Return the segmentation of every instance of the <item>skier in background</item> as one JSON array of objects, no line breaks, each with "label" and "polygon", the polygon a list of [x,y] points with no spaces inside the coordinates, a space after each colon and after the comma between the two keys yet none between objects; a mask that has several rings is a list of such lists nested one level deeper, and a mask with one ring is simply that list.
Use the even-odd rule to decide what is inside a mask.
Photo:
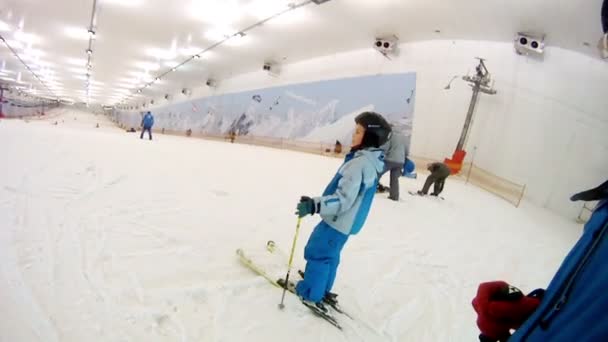
[{"label": "skier in background", "polygon": [[142,131],[139,139],[143,139],[143,134],[147,131],[149,136],[149,140],[152,140],[152,137],[151,130],[154,124],[154,118],[150,111],[148,111],[144,116],[141,123]]},{"label": "skier in background", "polygon": [[430,194],[433,196],[438,196],[443,190],[446,178],[450,175],[451,171],[447,165],[443,163],[439,162],[427,164],[427,168],[431,173],[427,178],[424,185],[422,189],[417,192],[418,195],[427,195],[430,187],[434,182],[434,191]]},{"label": "skier in background", "polygon": [[[407,138],[399,132],[393,130],[387,143],[382,146],[382,148],[385,152],[385,166],[383,171],[379,176],[379,180],[386,172],[390,171],[389,199],[396,201],[399,201],[399,178],[402,174],[402,169],[410,149],[407,145]],[[382,190],[383,186],[379,184],[379,190]]]},{"label": "skier in background", "polygon": [[334,148],[334,153],[339,154],[343,153],[342,152],[342,143],[341,145],[340,141],[336,140],[336,142]]},{"label": "skier in background", "polygon": [[297,206],[296,214],[300,217],[319,214],[322,220],[314,229],[305,248],[304,256],[307,261],[303,280],[297,283],[295,291],[305,305],[313,309],[327,313],[327,309],[322,302],[332,305],[337,305],[337,295],[331,292],[335,279],[341,251],[349,236],[357,234],[361,229],[368,215],[376,189],[379,174],[384,168],[384,152],[379,147],[387,141],[391,128],[387,121],[379,114],[372,112],[364,112],[355,118],[356,127],[352,140],[351,151],[345,156],[345,161],[325,190],[322,197],[314,197],[302,196]]}]

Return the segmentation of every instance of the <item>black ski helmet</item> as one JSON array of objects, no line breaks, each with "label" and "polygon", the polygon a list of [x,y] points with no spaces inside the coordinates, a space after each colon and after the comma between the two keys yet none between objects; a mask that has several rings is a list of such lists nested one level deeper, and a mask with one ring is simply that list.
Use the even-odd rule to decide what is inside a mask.
[{"label": "black ski helmet", "polygon": [[371,147],[379,147],[386,143],[392,130],[390,125],[380,114],[373,112],[364,112],[355,117],[355,122],[365,128],[365,132],[362,141],[361,146],[362,148]]}]

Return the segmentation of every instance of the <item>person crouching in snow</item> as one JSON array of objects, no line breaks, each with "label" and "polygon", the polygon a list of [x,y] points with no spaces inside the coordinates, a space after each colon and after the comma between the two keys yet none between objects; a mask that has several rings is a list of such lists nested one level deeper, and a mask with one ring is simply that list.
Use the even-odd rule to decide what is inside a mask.
[{"label": "person crouching in snow", "polygon": [[335,279],[341,251],[350,236],[358,233],[364,224],[370,209],[378,181],[378,174],[384,170],[384,152],[379,147],[386,142],[391,131],[389,123],[379,114],[372,112],[364,112],[355,118],[356,127],[352,140],[351,151],[346,155],[344,163],[329,184],[321,197],[302,196],[297,206],[296,214],[300,217],[319,214],[322,220],[314,229],[305,247],[304,256],[307,262],[303,280],[297,283],[295,291],[306,306],[314,305],[323,311],[327,310],[322,302],[337,304],[336,295],[331,292]]},{"label": "person crouching in snow", "polygon": [[439,162],[427,164],[427,168],[431,173],[427,178],[423,187],[423,189],[416,192],[420,195],[427,195],[430,186],[434,183],[434,190],[431,196],[438,196],[443,190],[446,178],[451,174],[451,170],[449,168],[446,164]]}]

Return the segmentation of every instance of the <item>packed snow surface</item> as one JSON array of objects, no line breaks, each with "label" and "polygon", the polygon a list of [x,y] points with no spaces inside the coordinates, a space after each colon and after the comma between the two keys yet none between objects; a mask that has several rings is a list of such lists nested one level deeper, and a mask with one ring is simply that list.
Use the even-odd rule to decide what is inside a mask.
[{"label": "packed snow surface", "polygon": [[[64,110],[50,119],[26,122],[19,120],[0,120],[0,144],[2,151],[0,177],[0,341],[350,341],[474,341],[478,333],[471,302],[479,282],[504,279],[526,291],[546,286],[559,264],[581,233],[581,226],[525,202],[519,209],[483,190],[451,178],[446,183],[443,200],[410,196],[406,191],[420,189],[426,175],[422,172],[417,180],[401,178],[401,201],[389,201],[386,194],[377,195],[367,222],[360,234],[351,237],[345,246],[334,291],[355,320],[337,316],[344,327],[342,332],[315,316],[292,295],[288,294],[284,311],[277,308],[282,292],[240,263],[234,251],[240,247],[261,261],[271,256],[265,250],[266,241],[273,240],[288,254],[296,227],[295,205],[301,195],[319,196],[342,162],[338,159],[283,150],[156,134],[153,141],[139,140],[139,133],[125,133],[99,115]],[[304,267],[303,247],[319,217],[305,217],[302,223],[295,253],[296,267]],[[275,257],[273,275],[286,273],[286,258]]]}]

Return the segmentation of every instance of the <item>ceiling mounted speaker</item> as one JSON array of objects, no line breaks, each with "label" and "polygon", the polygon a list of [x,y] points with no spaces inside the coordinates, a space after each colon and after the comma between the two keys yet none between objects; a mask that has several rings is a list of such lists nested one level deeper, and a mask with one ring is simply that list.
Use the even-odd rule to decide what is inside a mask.
[{"label": "ceiling mounted speaker", "polygon": [[272,61],[268,61],[263,64],[263,68],[261,68],[269,74],[269,75],[274,77],[278,77],[281,71],[280,65]]},{"label": "ceiling mounted speaker", "polygon": [[543,57],[545,45],[544,41],[545,35],[543,34],[527,33],[523,33],[519,32],[516,36],[514,43],[515,50],[517,54],[538,57]]},{"label": "ceiling mounted speaker", "polygon": [[397,55],[398,38],[394,35],[381,38],[376,38],[373,47],[383,55],[387,57],[390,55]]},{"label": "ceiling mounted speaker", "polygon": [[217,87],[217,81],[213,79],[209,78],[209,80],[208,78],[205,84],[209,87],[212,87],[213,88]]}]

